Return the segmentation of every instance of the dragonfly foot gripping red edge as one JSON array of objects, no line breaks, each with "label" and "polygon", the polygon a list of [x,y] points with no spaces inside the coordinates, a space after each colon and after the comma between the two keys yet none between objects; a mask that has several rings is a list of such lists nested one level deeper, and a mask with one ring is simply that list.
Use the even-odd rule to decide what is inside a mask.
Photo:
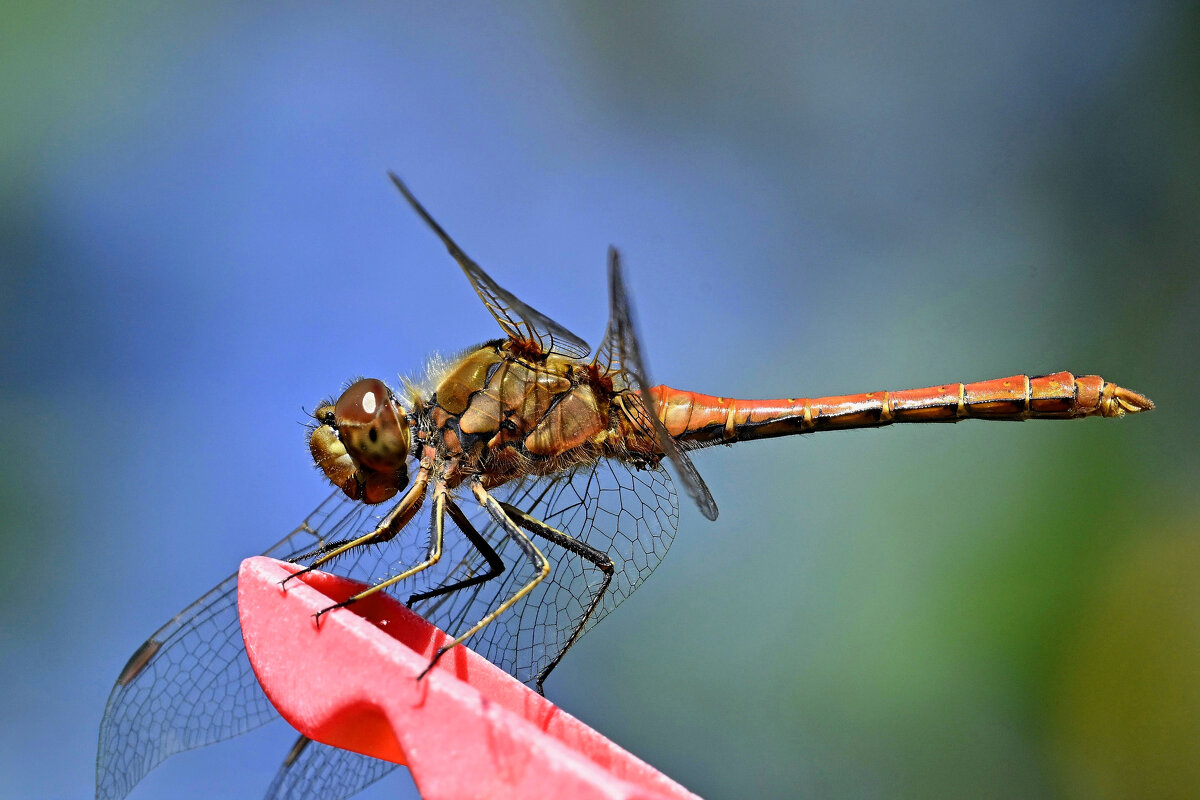
[{"label": "dragonfly foot gripping red edge", "polygon": [[362,584],[315,571],[280,585],[298,566],[258,556],[242,562],[237,586],[239,615],[249,660],[268,698],[287,721],[311,739],[409,766],[422,796],[430,800],[471,796],[502,798],[610,798],[614,800],[697,798],[694,794],[563,711],[463,645],[452,649],[422,681],[415,678],[449,637],[382,592],[322,616],[319,627],[312,615],[362,590]]}]

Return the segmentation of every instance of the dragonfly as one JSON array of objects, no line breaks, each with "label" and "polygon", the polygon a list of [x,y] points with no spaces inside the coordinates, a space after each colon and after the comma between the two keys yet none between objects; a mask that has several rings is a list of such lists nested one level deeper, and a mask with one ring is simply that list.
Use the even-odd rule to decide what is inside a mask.
[{"label": "dragonfly", "polygon": [[[406,201],[446,247],[504,334],[450,358],[433,358],[422,376],[391,386],[376,378],[359,379],[315,409],[309,427],[310,455],[335,490],[310,516],[264,554],[314,568],[328,566],[368,586],[341,606],[375,592],[389,592],[456,639],[442,651],[463,642],[538,691],[572,646],[648,578],[671,546],[679,520],[678,484],[710,521],[717,518],[717,503],[690,458],[695,449],[782,436],[904,423],[1116,417],[1153,409],[1150,399],[1094,375],[1076,376],[1068,372],[820,398],[737,399],[653,385],[645,365],[617,250],[610,248],[608,258],[609,324],[594,355],[585,341],[501,287],[447,234],[398,177],[388,173]],[[123,799],[149,770],[174,753],[239,735],[278,717],[249,667],[236,611],[236,576],[230,576],[160,628],[133,655],[117,677],[99,730],[97,800]],[[285,758],[266,797],[350,797],[396,765],[300,738]]]}]

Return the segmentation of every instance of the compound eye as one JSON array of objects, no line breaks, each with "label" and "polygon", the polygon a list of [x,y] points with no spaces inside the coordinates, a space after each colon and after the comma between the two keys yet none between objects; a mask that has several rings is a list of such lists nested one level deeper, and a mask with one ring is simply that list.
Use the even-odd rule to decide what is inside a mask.
[{"label": "compound eye", "polygon": [[363,465],[382,473],[392,473],[405,467],[409,444],[409,432],[406,414],[393,397],[386,385],[378,379],[362,379],[350,386],[337,401],[334,407],[334,414],[337,431],[350,454]]},{"label": "compound eye", "polygon": [[334,408],[335,417],[339,428],[344,424],[366,424],[374,420],[389,400],[391,393],[383,382],[377,379],[361,379],[346,389],[338,399]]}]

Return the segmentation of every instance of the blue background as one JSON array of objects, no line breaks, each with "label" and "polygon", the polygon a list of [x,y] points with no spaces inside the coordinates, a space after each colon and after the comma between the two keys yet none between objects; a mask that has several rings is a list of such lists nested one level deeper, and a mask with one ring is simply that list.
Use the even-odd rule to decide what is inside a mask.
[{"label": "blue background", "polygon": [[[899,427],[716,449],[696,455],[723,513],[714,524],[685,507],[674,550],[651,581],[573,651],[546,686],[551,699],[704,796],[1068,798],[1195,797],[1200,787],[1200,565],[1196,345],[1200,328],[1200,13],[1176,3],[854,4],[539,4],[504,13],[490,6],[138,3],[5,5],[0,14],[0,464],[0,701],[0,795],[90,798],[96,729],[112,681],[132,650],[171,615],[295,525],[327,492],[307,456],[301,412],[354,376],[418,372],[431,351],[452,352],[498,333],[457,269],[383,176],[393,168],[499,283],[595,344],[605,325],[604,251],[621,246],[655,379],[684,389],[752,397],[834,394],[1052,371],[1098,372],[1159,402],[1153,414],[1120,421]],[[131,797],[260,797],[293,737],[282,722],[232,742],[175,757],[150,775]],[[412,783],[399,772],[366,796],[409,796]]]}]

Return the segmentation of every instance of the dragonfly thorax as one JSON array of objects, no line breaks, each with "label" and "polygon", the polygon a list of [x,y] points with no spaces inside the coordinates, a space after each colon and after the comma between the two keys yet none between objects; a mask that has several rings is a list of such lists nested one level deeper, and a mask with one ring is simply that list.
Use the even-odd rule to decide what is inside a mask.
[{"label": "dragonfly thorax", "polygon": [[407,461],[411,439],[407,413],[386,385],[378,379],[360,379],[346,389],[335,403],[324,402],[313,412],[318,424],[310,433],[310,447],[314,460],[329,480],[351,498],[374,504],[390,499],[409,483]]}]

